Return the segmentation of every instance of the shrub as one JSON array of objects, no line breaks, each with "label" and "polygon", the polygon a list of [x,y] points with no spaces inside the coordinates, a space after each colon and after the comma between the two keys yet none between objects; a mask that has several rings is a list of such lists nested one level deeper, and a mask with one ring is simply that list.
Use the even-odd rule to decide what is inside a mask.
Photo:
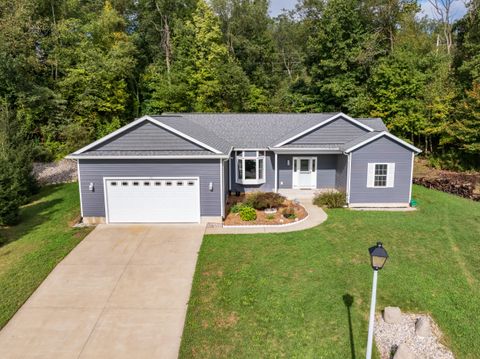
[{"label": "shrub", "polygon": [[271,192],[253,192],[247,196],[246,202],[252,207],[258,210],[263,210],[269,208],[275,208],[280,206],[285,202],[285,197],[284,197],[277,193]]},{"label": "shrub", "polygon": [[244,221],[252,221],[256,219],[257,218],[256,211],[255,209],[249,206],[245,205],[243,205],[239,211],[240,218]]},{"label": "shrub", "polygon": [[270,214],[266,215],[266,217],[267,220],[271,220],[275,219],[275,215],[273,214]]},{"label": "shrub", "polygon": [[293,206],[290,206],[283,209],[282,213],[285,218],[292,219],[296,218],[295,209]]},{"label": "shrub", "polygon": [[244,205],[243,203],[239,202],[231,206],[230,211],[232,213],[238,213]]},{"label": "shrub", "polygon": [[346,205],[346,196],[345,192],[339,191],[340,192],[334,191],[330,191],[321,193],[314,197],[313,203],[318,206],[325,206],[328,208],[341,208]]}]

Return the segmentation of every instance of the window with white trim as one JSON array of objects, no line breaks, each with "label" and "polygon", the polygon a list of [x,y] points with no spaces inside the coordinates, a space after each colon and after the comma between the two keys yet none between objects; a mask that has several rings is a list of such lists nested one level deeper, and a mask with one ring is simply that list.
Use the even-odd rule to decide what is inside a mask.
[{"label": "window with white trim", "polygon": [[258,184],[265,183],[265,174],[266,170],[265,151],[236,151],[236,182],[243,184]]},{"label": "window with white trim", "polygon": [[395,163],[368,163],[367,187],[372,188],[393,188],[394,186],[395,167]]}]

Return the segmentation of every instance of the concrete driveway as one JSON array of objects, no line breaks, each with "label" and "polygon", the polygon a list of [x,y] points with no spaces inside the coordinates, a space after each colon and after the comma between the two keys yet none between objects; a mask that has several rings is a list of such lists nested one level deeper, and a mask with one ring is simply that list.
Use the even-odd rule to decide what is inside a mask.
[{"label": "concrete driveway", "polygon": [[4,328],[0,333],[0,358],[165,358],[177,358],[197,256],[205,228],[203,225],[100,225],[79,244],[52,272]]}]

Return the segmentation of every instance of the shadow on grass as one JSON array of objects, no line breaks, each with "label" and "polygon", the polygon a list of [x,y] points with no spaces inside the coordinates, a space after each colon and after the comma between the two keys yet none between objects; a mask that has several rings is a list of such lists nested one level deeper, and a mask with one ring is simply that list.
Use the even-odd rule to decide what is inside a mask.
[{"label": "shadow on grass", "polygon": [[37,194],[32,197],[30,202],[22,207],[20,210],[20,214],[19,223],[15,225],[6,227],[0,227],[0,247],[17,240],[38,226],[48,221],[57,210],[55,206],[63,200],[58,198],[45,201],[40,200],[54,193],[58,188],[58,186],[50,186],[44,188]]},{"label": "shadow on grass", "polygon": [[349,326],[349,335],[351,354],[351,358],[354,359],[356,358],[355,351],[355,347],[353,333],[351,315],[351,308],[353,304],[354,300],[353,296],[347,293],[342,296],[343,302],[347,309],[348,322]]}]

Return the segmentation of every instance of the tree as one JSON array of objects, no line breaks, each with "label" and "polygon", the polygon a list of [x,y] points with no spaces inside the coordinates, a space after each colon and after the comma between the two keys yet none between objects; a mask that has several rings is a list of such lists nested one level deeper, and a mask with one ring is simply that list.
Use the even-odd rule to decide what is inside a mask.
[{"label": "tree", "polygon": [[2,100],[0,104],[0,225],[8,225],[13,224],[17,221],[19,212],[19,206],[27,201],[27,200],[37,189],[35,180],[32,173],[32,165],[31,148],[28,142],[25,132],[21,128],[19,119],[16,116],[15,111],[10,108],[5,100]]},{"label": "tree", "polygon": [[149,66],[143,80],[145,91],[145,108],[153,112],[172,111],[200,111],[204,112],[219,111],[239,111],[243,109],[243,104],[248,94],[248,80],[236,61],[232,58],[223,42],[218,19],[205,1],[199,0],[195,11],[192,15],[192,18],[177,28],[177,34],[173,39],[174,55],[169,75],[158,63]]}]

